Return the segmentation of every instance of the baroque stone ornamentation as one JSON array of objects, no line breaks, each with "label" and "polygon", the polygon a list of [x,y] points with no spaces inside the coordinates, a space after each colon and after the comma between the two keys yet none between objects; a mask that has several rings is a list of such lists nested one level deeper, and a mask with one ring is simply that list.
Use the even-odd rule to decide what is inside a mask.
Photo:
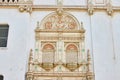
[{"label": "baroque stone ornamentation", "polygon": [[[81,11],[83,10],[88,12],[89,15],[94,15],[92,14],[96,11],[94,10],[105,11],[106,8],[107,10],[108,15],[112,15],[113,11],[115,12],[119,12],[120,10],[120,6],[116,7],[117,6],[112,6],[112,2],[110,0],[106,1],[108,2],[107,4],[105,2],[102,4],[92,4],[95,3],[95,0],[86,0],[89,2],[85,5],[87,6],[81,5],[77,6],[73,5],[71,5],[67,7],[65,6],[67,5],[63,5],[63,0],[57,0],[57,5],[53,5],[55,6],[51,5],[46,6],[44,5],[37,5],[33,4],[34,2],[34,0],[0,0],[0,5],[1,3],[0,7],[3,8],[3,7],[5,8],[9,8],[7,7],[12,8],[20,9],[19,10],[20,12],[24,12],[25,11],[31,13],[32,13],[33,9],[35,10],[33,11],[37,10],[44,11],[48,10],[53,11],[53,10],[56,11],[57,9],[57,13],[60,15],[65,11],[77,11],[75,12]],[[106,4],[107,5],[103,5],[104,4]]]},{"label": "baroque stone ornamentation", "polygon": [[32,11],[32,6],[30,5],[20,5],[19,7],[19,11],[22,12],[26,11],[27,12],[31,13]]},{"label": "baroque stone ornamentation", "polygon": [[[66,78],[73,80],[79,79],[80,80],[86,79],[89,80],[94,80],[94,74],[92,64],[92,58],[90,57],[90,53],[89,49],[86,53],[85,48],[85,31],[82,21],[80,25],[76,18],[72,15],[66,12],[64,12],[60,15],[56,12],[55,14],[55,12],[48,15],[42,20],[41,25],[40,22],[37,22],[37,26],[35,30],[35,41],[36,39],[35,46],[35,51],[34,53],[31,49],[30,53],[28,65],[28,70],[26,74],[26,80],[36,80],[34,79],[41,80],[45,79],[58,80],[66,80]],[[32,52],[34,54],[34,58],[32,54]]]},{"label": "baroque stone ornamentation", "polygon": [[53,30],[51,29],[58,30],[78,30],[76,29],[80,26],[79,25],[78,21],[74,18],[73,17],[72,15],[67,15],[67,13],[63,13],[60,17],[59,14],[55,13],[51,14],[49,14],[53,16],[48,16],[43,20],[44,22],[42,24],[43,28],[46,29]]}]

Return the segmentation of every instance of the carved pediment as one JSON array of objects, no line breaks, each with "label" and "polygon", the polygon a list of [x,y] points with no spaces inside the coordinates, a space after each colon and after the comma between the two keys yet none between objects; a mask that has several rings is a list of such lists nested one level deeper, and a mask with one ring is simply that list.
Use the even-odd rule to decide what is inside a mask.
[{"label": "carved pediment", "polygon": [[39,24],[39,21],[37,25],[38,29],[42,29],[45,30],[43,29],[48,30],[77,30],[81,29],[81,27],[79,23],[76,18],[72,15],[66,12],[64,12],[61,16],[59,15],[55,12],[50,14],[42,20],[41,24]]}]

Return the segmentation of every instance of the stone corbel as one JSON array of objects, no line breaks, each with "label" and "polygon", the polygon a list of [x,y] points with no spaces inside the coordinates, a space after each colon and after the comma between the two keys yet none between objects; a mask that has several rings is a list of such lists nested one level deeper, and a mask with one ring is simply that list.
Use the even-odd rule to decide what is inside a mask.
[{"label": "stone corbel", "polygon": [[19,7],[19,11],[22,12],[26,11],[27,12],[31,13],[32,11],[32,5],[20,5]]},{"label": "stone corbel", "polygon": [[27,5],[26,7],[26,11],[30,13],[32,13],[32,6],[31,5]]},{"label": "stone corbel", "polygon": [[62,15],[64,11],[62,7],[63,5],[63,0],[57,0],[57,2],[58,8],[56,12],[60,17]]},{"label": "stone corbel", "polygon": [[59,16],[61,16],[63,13],[64,12],[62,8],[58,8],[57,11],[56,11]]},{"label": "stone corbel", "polygon": [[106,7],[107,5],[107,14],[111,16],[113,14],[113,10],[111,2],[107,3]]},{"label": "stone corbel", "polygon": [[19,7],[19,11],[22,12],[26,11],[25,10],[25,5],[20,5]]},{"label": "stone corbel", "polygon": [[32,12],[32,8],[33,2],[32,0],[26,0],[28,1],[23,0],[19,0],[18,3],[22,5],[19,5],[19,11],[22,12],[26,11],[27,12],[31,13]]},{"label": "stone corbel", "polygon": [[88,0],[88,11],[89,15],[93,15],[94,11],[94,6],[92,2],[92,0]]}]

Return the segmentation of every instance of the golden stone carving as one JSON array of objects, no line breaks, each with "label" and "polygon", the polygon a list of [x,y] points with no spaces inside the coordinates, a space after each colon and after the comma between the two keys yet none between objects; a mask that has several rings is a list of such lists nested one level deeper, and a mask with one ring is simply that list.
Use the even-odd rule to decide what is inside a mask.
[{"label": "golden stone carving", "polygon": [[109,16],[110,14],[110,17],[113,13],[113,8],[111,3],[110,1],[107,5],[107,12]]},{"label": "golden stone carving", "polygon": [[24,12],[25,10],[25,6],[19,6],[19,10],[20,12]]},{"label": "golden stone carving", "polygon": [[[28,71],[26,74],[26,80],[43,79],[48,78],[58,80],[65,80],[66,77],[70,79],[71,76],[73,78],[70,80],[75,80],[76,78],[81,80],[85,79],[90,80],[94,80],[94,73],[92,69],[91,70],[92,64],[92,60],[90,57],[90,53],[89,49],[86,54],[85,50],[85,31],[82,21],[80,25],[76,18],[72,15],[66,12],[63,12],[62,15],[60,15],[56,12],[57,13],[52,13],[47,16],[42,20],[41,25],[38,21],[37,24],[37,26],[35,32],[36,44],[35,48],[36,46],[35,52],[32,52],[32,49],[30,52],[30,56],[28,64]],[[34,59],[32,55],[31,54],[34,53]],[[86,58],[85,53],[87,56]]]},{"label": "golden stone carving", "polygon": [[52,63],[42,63],[42,64],[41,68],[42,66],[45,70],[49,71],[49,70],[54,68],[54,64]]},{"label": "golden stone carving", "polygon": [[32,6],[30,5],[20,5],[19,7],[19,11],[22,12],[26,11],[27,12],[31,13],[32,11]]},{"label": "golden stone carving", "polygon": [[[120,12],[120,6],[112,6],[111,0],[110,2],[109,0],[107,5],[106,3],[106,6],[102,5],[103,4],[99,5],[101,4],[97,5],[98,4],[94,5],[93,2],[95,1],[91,0],[88,0],[88,4],[86,6],[82,5],[77,6],[75,5],[71,5],[69,6],[63,5],[63,0],[57,0],[57,5],[46,5],[48,6],[42,5],[35,5],[33,4],[33,0],[26,0],[28,1],[24,0],[18,0],[20,1],[14,0],[15,1],[11,0],[0,0],[0,8],[14,8],[19,9],[20,12],[24,12],[25,11],[31,13],[32,13],[33,9],[34,9],[35,12],[37,10],[42,11],[40,10],[44,11],[48,10],[49,11],[56,11],[57,9],[57,13],[61,15],[64,11],[77,11],[75,12],[83,11],[83,10],[88,12],[90,16],[91,15],[96,11],[94,10],[99,10],[101,13],[101,11],[105,11],[106,8],[108,15],[112,15],[113,11],[116,12]],[[25,6],[28,8],[23,8],[20,6]],[[29,6],[31,7],[28,7]]]},{"label": "golden stone carving", "polygon": [[92,0],[88,0],[88,11],[89,15],[93,15],[94,10],[94,6],[92,2]]},{"label": "golden stone carving", "polygon": [[45,22],[41,23],[42,24],[38,26],[44,26],[42,27],[46,30],[76,30],[80,27],[77,26],[80,26],[77,20],[71,15],[69,14],[68,16],[68,13],[64,12],[60,17],[57,13],[53,13],[49,15],[51,16],[47,15],[49,16],[45,17],[43,21]]}]

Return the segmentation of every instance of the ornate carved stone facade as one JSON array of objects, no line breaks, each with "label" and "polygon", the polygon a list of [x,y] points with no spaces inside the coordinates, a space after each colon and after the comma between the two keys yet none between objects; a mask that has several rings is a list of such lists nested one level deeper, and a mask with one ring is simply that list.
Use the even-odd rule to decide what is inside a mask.
[{"label": "ornate carved stone facade", "polygon": [[46,5],[38,5],[34,4],[34,0],[0,0],[0,7],[3,7],[4,5],[4,8],[8,8],[6,7],[13,8],[18,8],[20,12],[27,12],[32,13],[34,9],[34,11],[41,10],[39,11],[44,10],[42,11],[47,10],[55,11],[58,7],[63,6],[62,8],[67,11],[67,10],[70,11],[83,11],[83,10],[88,12],[89,15],[93,15],[95,11],[99,10],[106,11],[109,16],[110,14],[110,17],[113,13],[113,11],[115,12],[119,12],[120,10],[120,6],[113,6],[111,0],[103,0],[103,3],[101,4],[102,3],[98,4],[97,5],[96,0],[95,1],[93,0],[87,0],[85,1],[86,3],[85,7],[84,5],[78,6],[74,6],[70,5],[72,6],[67,6],[63,5],[63,0],[57,0],[57,5],[51,5],[53,6],[49,5],[45,6]]},{"label": "ornate carved stone facade", "polygon": [[[0,75],[3,75],[5,80],[25,80],[25,72],[26,74],[26,80],[40,80],[47,79],[51,80],[62,79],[67,80],[65,79],[78,80],[90,80],[90,78],[94,80],[94,72],[95,74],[95,80],[120,80],[120,68],[119,70],[120,64],[120,56],[119,51],[120,53],[120,36],[119,38],[120,32],[120,0],[0,0],[0,25],[5,24],[9,25],[9,30],[7,43],[7,47],[0,47]],[[30,55],[28,59],[28,54]],[[36,24],[37,22],[37,26],[35,26]],[[94,62],[93,60],[94,57]]]},{"label": "ornate carved stone facade", "polygon": [[83,23],[79,24],[79,23],[76,18],[72,15],[66,12],[63,12],[62,15],[59,15],[59,14],[55,12],[48,15],[43,19],[41,23],[39,22],[37,22],[37,27],[35,30],[36,47],[34,51],[31,50],[30,53],[28,65],[28,70],[26,74],[26,80],[67,80],[65,79],[74,80],[94,80],[94,74],[92,64],[92,60],[88,49],[86,53],[85,44],[85,30],[83,27]]}]

